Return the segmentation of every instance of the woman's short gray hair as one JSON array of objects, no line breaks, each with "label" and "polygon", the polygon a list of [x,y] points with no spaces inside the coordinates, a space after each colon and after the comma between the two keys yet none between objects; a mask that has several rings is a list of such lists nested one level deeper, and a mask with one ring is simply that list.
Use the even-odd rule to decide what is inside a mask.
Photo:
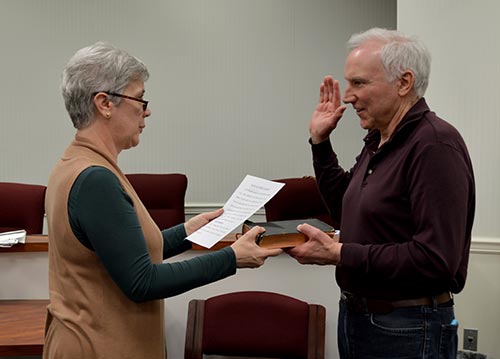
[{"label": "woman's short gray hair", "polygon": [[[69,61],[63,71],[61,87],[66,109],[69,114],[75,128],[80,129],[84,128],[92,123],[95,113],[95,107],[93,103],[93,94],[100,91],[120,93],[133,81],[140,80],[145,81],[149,78],[149,73],[144,63],[140,60],[124,51],[104,42],[98,42],[78,50]],[[117,105],[120,101],[120,97],[112,97],[111,100]]]},{"label": "woman's short gray hair", "polygon": [[388,81],[393,81],[400,78],[404,71],[411,70],[415,76],[414,91],[418,97],[423,97],[427,88],[429,81],[431,57],[429,52],[425,45],[416,37],[408,36],[398,31],[379,28],[373,28],[364,32],[352,35],[347,44],[348,50],[350,51],[358,47],[365,42],[371,40],[376,40],[380,41],[384,44],[381,51],[381,61],[386,72]]}]

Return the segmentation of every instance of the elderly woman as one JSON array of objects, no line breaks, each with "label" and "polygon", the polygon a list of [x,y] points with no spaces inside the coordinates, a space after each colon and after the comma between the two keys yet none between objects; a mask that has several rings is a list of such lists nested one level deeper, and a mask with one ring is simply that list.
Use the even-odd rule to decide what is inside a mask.
[{"label": "elderly woman", "polygon": [[146,66],[136,58],[123,51],[105,43],[97,43],[80,50],[70,59],[63,73],[62,90],[66,108],[77,131],[75,137],[54,168],[49,180],[46,201],[49,241],[49,274],[50,304],[48,308],[44,354],[44,358],[132,358],[165,359],[163,299],[235,274],[236,268],[261,266],[267,257],[279,254],[282,250],[265,250],[255,244],[255,236],[264,229],[258,228],[247,233],[230,247],[178,263],[162,263],[163,259],[173,256],[191,248],[191,243],[184,238],[222,213],[222,209],[199,215],[180,225],[161,231],[153,221],[132,187],[118,166],[117,161],[121,151],[138,145],[140,135],[145,127],[145,118],[152,114],[144,97],[144,83],[149,75]]}]

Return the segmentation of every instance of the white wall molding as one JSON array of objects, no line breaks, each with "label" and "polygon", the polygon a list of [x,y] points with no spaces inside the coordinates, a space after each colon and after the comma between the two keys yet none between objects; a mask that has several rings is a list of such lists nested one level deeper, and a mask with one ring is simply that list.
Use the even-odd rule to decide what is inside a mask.
[{"label": "white wall molding", "polygon": [[471,253],[484,254],[500,254],[500,238],[496,237],[473,237],[471,244]]},{"label": "white wall molding", "polygon": [[[221,203],[185,203],[185,210],[186,220],[192,217],[201,213],[213,211],[219,209],[225,205]],[[256,221],[265,221],[265,212],[264,208],[260,208],[251,218],[251,220]]]},{"label": "white wall molding", "polygon": [[219,208],[223,207],[224,204],[216,203],[186,203],[185,206],[185,211],[186,217],[189,217],[194,216],[201,213],[208,212],[215,210]]}]

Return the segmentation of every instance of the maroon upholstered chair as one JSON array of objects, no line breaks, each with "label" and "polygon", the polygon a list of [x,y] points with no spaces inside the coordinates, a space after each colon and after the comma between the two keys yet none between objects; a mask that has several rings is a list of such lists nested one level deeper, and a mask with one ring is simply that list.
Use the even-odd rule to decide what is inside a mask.
[{"label": "maroon upholstered chair", "polygon": [[285,186],[272,198],[265,205],[266,221],[292,220],[297,219],[315,218],[319,219],[335,228],[338,228],[337,224],[332,220],[319,192],[316,181],[314,177],[307,176],[300,178],[292,178],[278,179],[273,181],[285,183]]},{"label": "maroon upholstered chair", "polygon": [[185,347],[185,359],[202,359],[204,354],[211,355],[251,358],[284,358],[323,359],[325,350],[325,333],[326,311],[323,306],[304,302],[295,298],[277,293],[254,291],[244,291],[220,295],[204,300],[193,299],[189,303]]},{"label": "maroon upholstered chair", "polygon": [[46,186],[41,185],[18,183],[0,182],[0,232],[4,232],[25,229],[27,234],[41,234],[43,230],[43,224],[45,211],[44,206]]},{"label": "maroon upholstered chair", "polygon": [[126,174],[127,178],[135,190],[144,205],[147,209],[153,219],[160,229],[165,229],[184,222],[185,220],[185,196],[187,188],[187,175],[174,173],[162,174],[144,174]]}]

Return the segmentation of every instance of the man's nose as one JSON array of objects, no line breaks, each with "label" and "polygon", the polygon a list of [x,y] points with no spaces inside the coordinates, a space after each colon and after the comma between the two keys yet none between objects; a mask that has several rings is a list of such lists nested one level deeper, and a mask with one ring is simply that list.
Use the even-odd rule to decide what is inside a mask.
[{"label": "man's nose", "polygon": [[345,103],[350,103],[354,102],[355,98],[355,97],[352,92],[350,86],[348,85],[344,93],[342,100]]}]

